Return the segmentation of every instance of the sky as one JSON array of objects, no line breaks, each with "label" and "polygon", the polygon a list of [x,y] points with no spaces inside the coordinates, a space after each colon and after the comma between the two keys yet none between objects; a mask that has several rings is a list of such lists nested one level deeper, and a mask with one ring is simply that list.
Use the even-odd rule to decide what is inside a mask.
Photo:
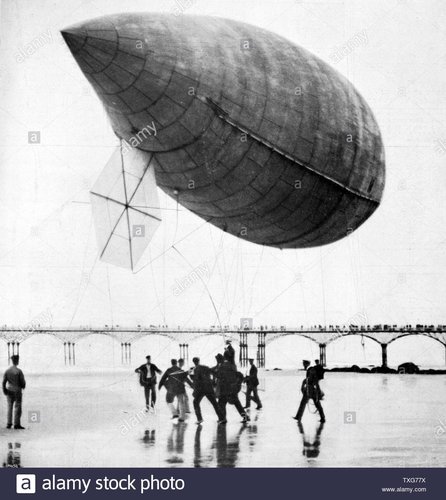
[{"label": "sky", "polygon": [[[445,212],[446,160],[446,7],[442,1],[410,0],[360,1],[183,1],[185,14],[214,15],[251,23],[279,34],[313,52],[345,75],[368,101],[381,128],[386,154],[386,186],[381,206],[365,224],[347,238],[327,246],[303,250],[281,250],[258,246],[224,233],[184,209],[159,190],[163,221],[134,273],[99,261],[88,193],[118,143],[103,108],[61,38],[59,30],[71,24],[105,14],[127,11],[172,11],[179,5],[174,1],[32,0],[1,0],[0,24],[0,324],[23,327],[33,322],[58,326],[164,324],[175,326],[239,325],[240,318],[251,317],[254,325],[352,324],[359,317],[369,324],[446,324],[444,300],[446,293]],[[179,293],[175,292],[176,283],[200,266],[208,273]],[[28,143],[30,131],[40,133],[40,144]],[[25,51],[37,39],[41,47],[30,54]],[[355,45],[353,50],[339,57],[345,44]]]}]

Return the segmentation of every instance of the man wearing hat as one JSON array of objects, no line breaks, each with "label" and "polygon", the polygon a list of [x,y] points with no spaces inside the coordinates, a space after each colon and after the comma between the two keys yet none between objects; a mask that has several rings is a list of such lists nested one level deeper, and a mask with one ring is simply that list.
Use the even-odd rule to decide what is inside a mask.
[{"label": "man wearing hat", "polygon": [[313,400],[314,404],[320,415],[320,422],[325,422],[325,415],[320,400],[320,391],[318,374],[316,368],[310,366],[311,362],[307,360],[303,360],[303,365],[306,372],[306,378],[303,380],[301,388],[302,396],[301,402],[296,415],[294,418],[300,423],[307,404],[310,399]]},{"label": "man wearing hat", "polygon": [[227,353],[227,360],[231,363],[235,365],[235,351],[233,347],[232,346],[231,340],[227,340],[226,342],[226,346],[224,350],[224,353]]},{"label": "man wearing hat", "polygon": [[258,410],[262,408],[262,404],[258,395],[258,388],[259,382],[257,374],[258,372],[257,368],[254,364],[254,358],[249,358],[250,367],[249,374],[245,377],[246,387],[246,403],[245,408],[250,408],[251,398],[256,404]]},{"label": "man wearing hat", "polygon": [[2,385],[4,394],[7,398],[8,407],[7,416],[7,427],[9,430],[12,426],[12,417],[14,411],[14,429],[25,429],[21,425],[20,421],[22,412],[22,392],[26,385],[25,379],[22,370],[18,368],[19,360],[19,356],[16,355],[11,356],[12,365],[5,371]]},{"label": "man wearing hat", "polygon": [[162,372],[155,364],[151,363],[151,356],[147,354],[146,359],[146,363],[135,369],[135,373],[139,373],[140,379],[140,384],[144,387],[144,391],[146,404],[146,409],[154,408],[156,401],[156,381],[157,383],[156,373],[161,374]]}]

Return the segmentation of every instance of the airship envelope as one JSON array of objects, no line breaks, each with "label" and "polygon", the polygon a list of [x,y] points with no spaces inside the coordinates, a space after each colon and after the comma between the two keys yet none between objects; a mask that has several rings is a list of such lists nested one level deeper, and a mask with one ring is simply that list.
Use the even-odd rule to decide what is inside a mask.
[{"label": "airship envelope", "polygon": [[[361,225],[378,207],[382,197],[385,175],[384,152],[379,128],[367,103],[348,81],[321,59],[278,35],[257,27],[221,18],[152,13],[136,13],[101,17],[64,29],[62,35],[79,66],[105,107],[115,134],[126,144],[130,145],[152,165],[157,186],[189,210],[228,233],[254,243],[282,248],[304,248],[327,244],[343,238]],[[115,230],[123,239],[127,223],[123,220]],[[110,211],[108,226],[109,231],[114,221]]]}]

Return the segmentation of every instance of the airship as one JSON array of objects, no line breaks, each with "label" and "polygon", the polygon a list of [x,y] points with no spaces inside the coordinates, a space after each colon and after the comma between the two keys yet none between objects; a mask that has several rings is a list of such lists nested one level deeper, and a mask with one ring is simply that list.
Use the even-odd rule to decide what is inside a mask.
[{"label": "airship", "polygon": [[[102,192],[91,191],[104,204],[102,246],[113,245],[113,255],[122,251],[118,239],[111,245],[113,234],[129,243],[132,254],[132,220],[151,220],[155,228],[161,218],[153,202],[153,183],[184,207],[222,230],[256,244],[285,249],[307,248],[328,244],[347,236],[369,218],[381,202],[385,180],[384,149],[379,127],[369,106],[350,82],[323,60],[281,36],[255,26],[223,18],[162,13],[128,13],[100,17],[68,27],[61,32],[76,62],[102,102],[121,147],[98,183],[109,188]],[[131,268],[144,250],[144,244],[126,265]],[[120,207],[115,217],[110,215],[110,205],[114,200]],[[140,191],[152,193],[144,199]],[[139,199],[134,210],[133,196]],[[139,172],[132,177],[131,169]]]}]

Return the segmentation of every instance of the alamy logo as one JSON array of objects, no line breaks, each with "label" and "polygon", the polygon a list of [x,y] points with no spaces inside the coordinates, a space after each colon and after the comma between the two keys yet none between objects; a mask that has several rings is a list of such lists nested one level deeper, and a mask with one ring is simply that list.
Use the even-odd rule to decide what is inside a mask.
[{"label": "alamy logo", "polygon": [[132,236],[135,237],[144,237],[145,235],[145,226],[143,225],[133,225],[132,230]]},{"label": "alamy logo", "polygon": [[253,319],[251,318],[241,318],[240,321],[240,329],[245,330],[252,330],[253,328]]},{"label": "alamy logo", "polygon": [[21,494],[36,494],[36,476],[33,474],[17,474],[16,479],[16,493]]},{"label": "alamy logo", "polygon": [[344,414],[344,423],[347,424],[356,424],[356,411],[345,411]]}]

